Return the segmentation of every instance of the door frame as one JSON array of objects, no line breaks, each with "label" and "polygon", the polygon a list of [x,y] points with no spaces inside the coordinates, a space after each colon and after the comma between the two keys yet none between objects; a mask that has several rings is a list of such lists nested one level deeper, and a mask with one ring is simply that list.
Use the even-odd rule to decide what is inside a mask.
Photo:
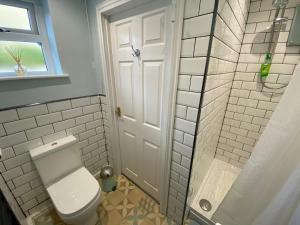
[{"label": "door frame", "polygon": [[[169,87],[165,88],[164,87],[162,104],[166,106],[167,104],[166,110],[162,111],[161,144],[161,149],[165,151],[161,151],[161,159],[159,183],[161,191],[159,199],[161,213],[167,214],[167,205],[168,199],[170,170],[172,154],[173,131],[175,111],[177,86],[179,69],[181,46],[181,41],[183,25],[183,20],[185,0],[171,0],[169,7],[171,7],[171,17],[172,25],[167,27],[170,31],[170,43],[167,43],[168,49],[168,53],[171,55],[166,60],[165,74],[167,75],[165,84],[169,84]],[[108,109],[112,126],[109,132],[111,140],[114,168],[117,174],[121,174],[121,156],[119,144],[119,140],[118,119],[115,113],[115,109],[117,106],[116,102],[115,84],[113,70],[112,48],[110,41],[109,22],[108,18],[112,11],[118,7],[125,8],[128,4],[136,7],[137,4],[141,5],[149,3],[152,0],[105,0],[104,2],[100,3],[96,6],[96,11],[98,35],[100,46],[100,56],[105,89],[107,100]]]}]

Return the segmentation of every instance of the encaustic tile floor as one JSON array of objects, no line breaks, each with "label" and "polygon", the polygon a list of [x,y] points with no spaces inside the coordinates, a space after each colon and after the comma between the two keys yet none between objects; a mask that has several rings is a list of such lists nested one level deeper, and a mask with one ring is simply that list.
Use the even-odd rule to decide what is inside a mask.
[{"label": "encaustic tile floor", "polygon": [[[101,195],[101,202],[98,208],[98,212],[100,220],[98,225],[174,225],[174,223],[159,212],[159,206],[154,200],[135,185],[125,177],[121,175],[118,178],[118,183],[116,191],[108,193],[102,192]],[[41,213],[32,217],[32,224],[37,225],[65,225],[61,220],[56,213],[54,209],[48,210]]]}]

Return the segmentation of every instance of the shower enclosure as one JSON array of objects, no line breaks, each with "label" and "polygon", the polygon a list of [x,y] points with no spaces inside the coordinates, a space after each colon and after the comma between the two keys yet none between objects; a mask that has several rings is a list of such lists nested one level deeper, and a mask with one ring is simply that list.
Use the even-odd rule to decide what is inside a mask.
[{"label": "shower enclosure", "polygon": [[[214,15],[208,55],[209,60],[204,78],[203,96],[201,100],[198,121],[197,137],[193,154],[192,168],[186,205],[185,221],[194,220],[201,224],[213,224],[217,222],[223,224],[216,217],[219,208],[250,157],[256,143],[268,122],[288,83],[269,81],[276,75],[272,74],[277,70],[272,68],[272,61],[277,63],[277,41],[283,42],[280,35],[289,31],[288,24],[293,19],[293,15],[289,14],[294,5],[289,6],[286,0],[260,0],[256,1],[244,0],[219,0],[216,4]],[[271,55],[268,76],[262,77],[261,65],[264,61],[266,54]],[[271,107],[262,106],[263,103]]]}]

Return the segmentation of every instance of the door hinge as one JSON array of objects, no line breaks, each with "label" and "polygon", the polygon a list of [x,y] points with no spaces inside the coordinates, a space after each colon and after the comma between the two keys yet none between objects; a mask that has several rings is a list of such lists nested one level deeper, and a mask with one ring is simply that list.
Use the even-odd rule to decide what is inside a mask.
[{"label": "door hinge", "polygon": [[116,107],[116,108],[115,112],[118,117],[121,117],[121,107]]}]

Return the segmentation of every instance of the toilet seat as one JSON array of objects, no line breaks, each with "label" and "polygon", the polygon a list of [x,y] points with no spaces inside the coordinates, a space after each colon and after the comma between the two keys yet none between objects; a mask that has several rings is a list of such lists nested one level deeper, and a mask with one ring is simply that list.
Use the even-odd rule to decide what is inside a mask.
[{"label": "toilet seat", "polygon": [[67,217],[71,217],[75,214],[80,214],[92,202],[99,197],[101,190],[98,182],[90,173],[86,168],[82,167],[81,168],[72,173],[53,184],[48,187],[47,190],[49,194],[56,209],[60,215]]}]

